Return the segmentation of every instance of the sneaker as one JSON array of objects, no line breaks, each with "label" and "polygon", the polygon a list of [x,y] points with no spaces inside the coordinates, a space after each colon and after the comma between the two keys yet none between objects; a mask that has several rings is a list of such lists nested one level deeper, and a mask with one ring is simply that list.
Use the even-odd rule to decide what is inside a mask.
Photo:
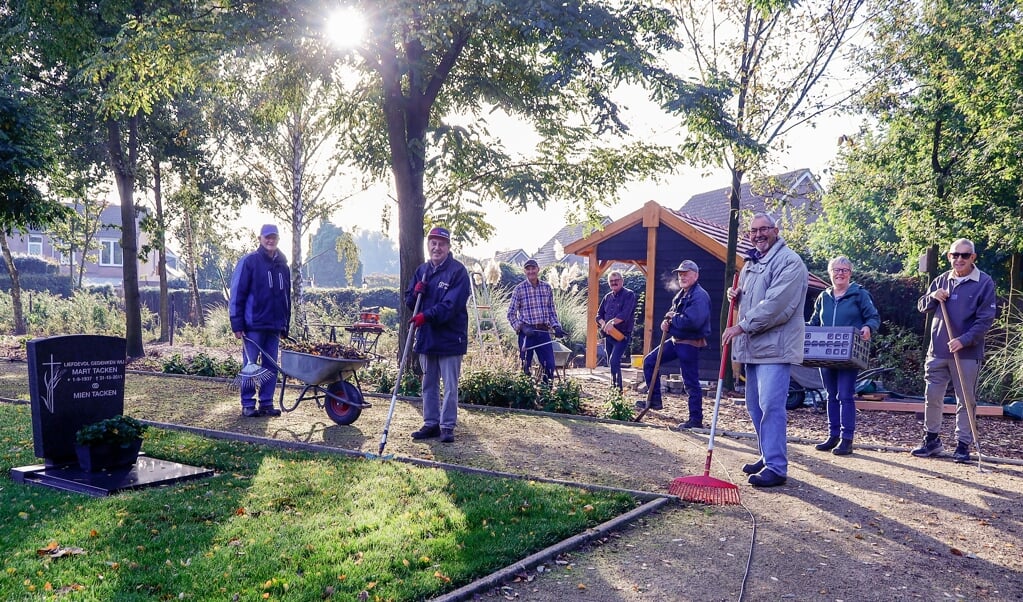
[{"label": "sneaker", "polygon": [[852,439],[841,439],[841,443],[832,450],[833,455],[839,456],[843,456],[852,454],[853,447],[852,446]]},{"label": "sneaker", "polygon": [[438,425],[428,426],[424,425],[423,427],[411,434],[412,439],[419,440],[438,437],[442,434]]},{"label": "sneaker", "polygon": [[451,443],[455,441],[453,429],[441,429],[439,441],[443,443]]},{"label": "sneaker", "polygon": [[281,415],[281,410],[277,409],[272,406],[266,407],[260,407],[258,410],[261,416],[270,417],[277,417]]},{"label": "sneaker", "polygon": [[782,485],[786,482],[787,478],[779,475],[769,469],[765,468],[757,474],[754,474],[749,477],[748,482],[755,487],[765,488],[768,487],[773,487]]},{"label": "sneaker", "polygon": [[911,455],[918,457],[931,457],[937,455],[942,451],[943,447],[940,437],[936,435],[928,434],[921,445],[911,451]]},{"label": "sneaker", "polygon": [[762,458],[755,461],[757,462],[744,464],[741,469],[745,474],[749,475],[753,475],[758,473],[764,469],[765,463]]},{"label": "sneaker", "polygon": [[243,407],[241,413],[243,417],[254,418],[260,417],[261,415],[260,411],[253,407]]},{"label": "sneaker", "polygon": [[679,429],[692,429],[696,428],[700,429],[704,428],[702,421],[695,421],[691,419],[679,424],[677,427]]},{"label": "sneaker", "polygon": [[836,436],[829,436],[826,440],[814,446],[817,451],[828,451],[832,450],[839,445],[840,439]]},{"label": "sneaker", "polygon": [[952,457],[954,462],[959,463],[969,463],[971,460],[969,450],[969,444],[965,443],[962,441],[958,441],[957,445]]}]

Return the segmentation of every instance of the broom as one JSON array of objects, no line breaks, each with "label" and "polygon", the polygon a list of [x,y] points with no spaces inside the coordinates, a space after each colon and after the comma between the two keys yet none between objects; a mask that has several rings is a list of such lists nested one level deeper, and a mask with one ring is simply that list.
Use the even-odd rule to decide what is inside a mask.
[{"label": "broom", "polygon": [[[669,493],[677,495],[684,501],[697,502],[720,505],[736,505],[740,503],[738,488],[735,484],[709,476],[714,445],[715,435],[723,389],[728,349],[728,345],[722,345],[722,350],[715,402],[704,471],[703,475],[679,477],[672,481],[668,489]],[[729,304],[727,327],[731,327],[733,323],[735,299],[733,298]],[[737,288],[739,276],[736,272],[733,282],[733,288]]]}]

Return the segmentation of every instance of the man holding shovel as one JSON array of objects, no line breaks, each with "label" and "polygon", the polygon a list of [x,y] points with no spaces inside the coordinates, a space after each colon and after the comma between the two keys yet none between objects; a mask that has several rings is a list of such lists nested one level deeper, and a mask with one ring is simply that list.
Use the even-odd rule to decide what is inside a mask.
[{"label": "man holding shovel", "polygon": [[[410,435],[417,440],[439,437],[443,443],[453,442],[457,416],[458,383],[462,358],[467,353],[468,335],[468,317],[466,303],[470,293],[468,273],[464,265],[451,257],[450,231],[441,227],[433,227],[427,237],[429,260],[416,270],[415,277],[406,290],[404,300],[410,310],[417,311],[411,319],[411,325],[416,331],[414,350],[419,356],[422,372],[423,426]],[[444,384],[443,402],[440,395],[440,381]]]},{"label": "man holding shovel", "polygon": [[[671,302],[671,309],[660,324],[662,343],[645,357],[643,363],[644,376],[648,389],[649,409],[662,410],[662,395],[659,374],[654,372],[659,360],[661,366],[679,360],[683,380],[688,396],[688,420],[678,425],[680,429],[703,428],[703,394],[698,372],[698,350],[707,346],[707,338],[711,333],[711,303],[709,295],[698,282],[699,276],[699,267],[693,260],[683,260],[673,272],[676,276],[679,290]],[[646,399],[636,403],[637,410],[647,407]]]},{"label": "man holding shovel", "polygon": [[924,414],[925,436],[922,444],[910,452],[916,457],[929,457],[940,454],[943,448],[940,435],[944,397],[951,379],[957,403],[955,430],[957,445],[953,455],[954,462],[965,463],[970,461],[969,447],[974,441],[975,434],[970,422],[974,420],[976,383],[984,353],[984,338],[996,315],[995,286],[991,278],[974,265],[976,257],[974,243],[967,239],[959,239],[952,243],[947,256],[953,268],[940,275],[931,282],[927,293],[918,300],[919,312],[934,312],[931,328],[930,343],[925,363],[925,409]]}]

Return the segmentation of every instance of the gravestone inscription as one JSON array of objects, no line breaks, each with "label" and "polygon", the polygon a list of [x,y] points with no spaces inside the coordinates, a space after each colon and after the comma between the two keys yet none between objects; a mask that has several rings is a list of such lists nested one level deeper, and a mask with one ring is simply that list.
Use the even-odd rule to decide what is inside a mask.
[{"label": "gravestone inscription", "polygon": [[78,463],[74,448],[76,432],[83,426],[123,413],[126,354],[126,342],[125,338],[96,335],[67,335],[32,340],[27,343],[29,381],[35,453],[37,457],[44,458],[46,466],[59,466]]}]

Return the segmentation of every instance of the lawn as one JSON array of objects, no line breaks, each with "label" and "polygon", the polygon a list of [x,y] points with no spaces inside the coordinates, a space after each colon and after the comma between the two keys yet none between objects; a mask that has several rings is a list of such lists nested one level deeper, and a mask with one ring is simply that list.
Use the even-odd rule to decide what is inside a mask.
[{"label": "lawn", "polygon": [[[634,507],[638,502],[628,495],[519,480],[506,480],[387,461],[355,459],[327,454],[283,450],[248,443],[210,439],[155,428],[149,430],[143,449],[149,456],[216,469],[214,478],[98,498],[5,481],[0,487],[0,547],[5,550],[0,599],[127,600],[179,599],[188,600],[357,600],[410,600],[428,598],[462,585]],[[0,402],[0,466],[6,476],[12,467],[39,463],[33,452],[30,406]]]}]

